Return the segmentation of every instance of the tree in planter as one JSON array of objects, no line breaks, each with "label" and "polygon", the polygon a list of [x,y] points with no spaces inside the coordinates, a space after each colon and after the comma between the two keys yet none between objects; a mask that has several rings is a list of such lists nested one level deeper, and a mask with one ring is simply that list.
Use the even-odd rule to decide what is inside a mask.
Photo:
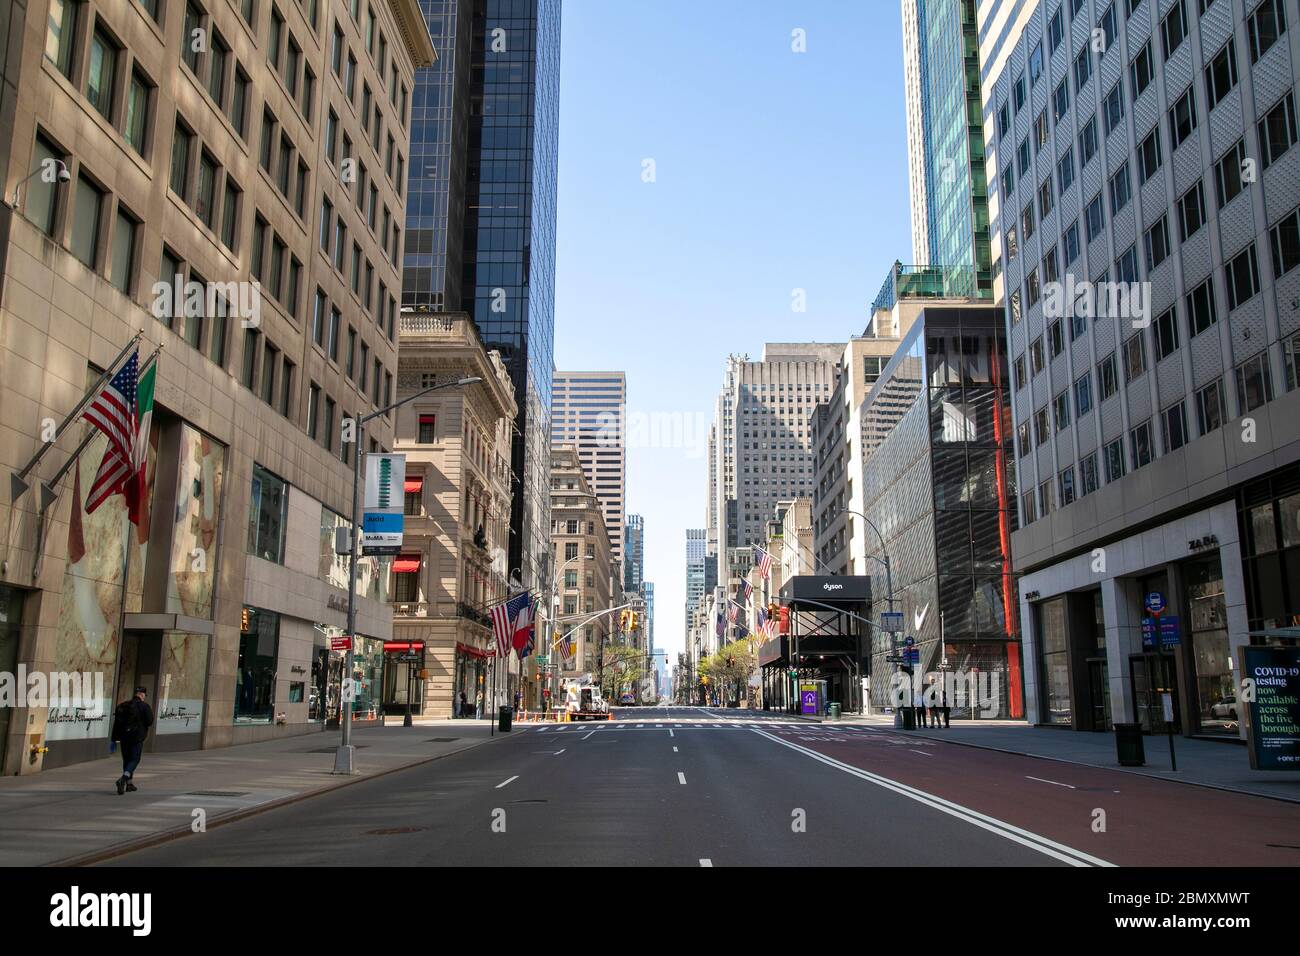
[{"label": "tree in planter", "polygon": [[626,690],[636,695],[635,689],[646,675],[646,656],[636,648],[622,645],[614,645],[606,648],[604,663],[604,679],[601,693],[615,705]]}]

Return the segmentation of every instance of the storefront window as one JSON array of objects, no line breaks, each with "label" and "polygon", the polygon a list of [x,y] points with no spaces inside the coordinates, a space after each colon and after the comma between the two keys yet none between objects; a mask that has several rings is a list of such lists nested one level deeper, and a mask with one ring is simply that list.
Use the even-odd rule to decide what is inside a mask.
[{"label": "storefront window", "polygon": [[202,727],[208,660],[208,635],[169,630],[163,634],[161,672],[158,691],[156,731],[159,735],[172,734],[199,733]]},{"label": "storefront window", "polygon": [[240,639],[234,715],[236,722],[268,722],[273,718],[276,667],[278,658],[279,614],[269,611],[244,607]]},{"label": "storefront window", "polygon": [[380,699],[384,661],[383,641],[358,635],[354,643],[352,676],[354,681],[353,720],[376,719],[380,714]]},{"label": "storefront window", "polygon": [[287,521],[287,483],[260,466],[255,465],[252,476],[247,548],[248,553],[273,562],[282,564],[284,559],[284,540]]},{"label": "storefront window", "polygon": [[216,545],[223,486],[225,446],[187,425],[182,425],[175,508],[172,515],[173,527],[166,608],[167,612],[208,619],[212,618],[212,602],[217,570]]},{"label": "storefront window", "polygon": [[[24,592],[8,587],[0,586],[0,672],[12,673],[16,672],[16,664],[20,630]],[[0,765],[3,761],[12,707],[0,707]]]},{"label": "storefront window", "polygon": [[1184,569],[1190,612],[1189,628],[1195,671],[1198,717],[1201,732],[1238,734],[1238,722],[1226,618],[1226,605],[1219,556],[1215,555],[1186,563]]},{"label": "storefront window", "polygon": [[335,587],[346,590],[348,581],[348,555],[336,553],[336,534],[339,529],[343,529],[345,534],[350,525],[349,521],[327,507],[322,506],[321,512],[319,548],[319,575],[321,580]]},{"label": "storefront window", "polygon": [[1042,668],[1044,695],[1044,722],[1056,724],[1071,724],[1073,715],[1071,706],[1068,645],[1066,626],[1066,601],[1064,596],[1041,602],[1035,606],[1039,625],[1040,645],[1042,649]]}]

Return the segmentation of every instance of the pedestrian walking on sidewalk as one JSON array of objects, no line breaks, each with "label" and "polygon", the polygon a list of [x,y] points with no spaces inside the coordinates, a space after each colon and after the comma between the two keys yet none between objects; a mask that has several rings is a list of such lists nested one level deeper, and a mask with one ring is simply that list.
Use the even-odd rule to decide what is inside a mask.
[{"label": "pedestrian walking on sidewalk", "polygon": [[475,719],[482,719],[483,713],[483,694],[481,690],[476,694],[475,711]]},{"label": "pedestrian walking on sidewalk", "polygon": [[121,748],[123,772],[116,782],[117,793],[121,795],[128,791],[135,792],[137,788],[133,783],[133,775],[141,760],[143,745],[153,721],[153,712],[146,700],[147,692],[145,687],[137,686],[133,697],[119,704],[115,711],[111,737],[113,744]]},{"label": "pedestrian walking on sidewalk", "polygon": [[948,729],[950,726],[950,707],[946,695],[946,685],[943,691],[941,712],[942,710],[943,725],[944,729]]},{"label": "pedestrian walking on sidewalk", "polygon": [[467,717],[469,708],[466,692],[462,690],[459,694],[459,711],[456,716],[462,718]]}]

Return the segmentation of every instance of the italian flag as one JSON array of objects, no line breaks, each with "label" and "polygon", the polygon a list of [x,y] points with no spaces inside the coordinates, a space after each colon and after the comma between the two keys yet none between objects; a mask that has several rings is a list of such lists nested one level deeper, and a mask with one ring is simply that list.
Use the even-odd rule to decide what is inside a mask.
[{"label": "italian flag", "polygon": [[132,457],[132,471],[123,484],[122,491],[128,506],[128,515],[132,523],[137,526],[137,539],[142,542],[149,537],[149,520],[146,478],[157,367],[157,361],[151,362],[138,381],[136,401],[136,431]]}]

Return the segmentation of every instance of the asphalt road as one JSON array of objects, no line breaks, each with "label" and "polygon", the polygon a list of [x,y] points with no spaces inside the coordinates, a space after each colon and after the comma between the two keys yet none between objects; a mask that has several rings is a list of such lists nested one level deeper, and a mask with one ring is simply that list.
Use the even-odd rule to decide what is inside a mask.
[{"label": "asphalt road", "polygon": [[[1300,863],[1297,849],[1268,849],[1265,843],[1300,844],[1295,806],[1100,770],[993,753],[859,726],[801,723],[780,716],[693,708],[617,710],[615,721],[539,726],[525,726],[473,750],[118,858],[108,865],[634,865],[638,866],[819,865],[1106,865],[1110,863]],[[1095,829],[1098,808],[1108,817],[1104,831]],[[1154,849],[1171,856],[1142,858]],[[1207,836],[1212,825],[1225,835]]]}]

